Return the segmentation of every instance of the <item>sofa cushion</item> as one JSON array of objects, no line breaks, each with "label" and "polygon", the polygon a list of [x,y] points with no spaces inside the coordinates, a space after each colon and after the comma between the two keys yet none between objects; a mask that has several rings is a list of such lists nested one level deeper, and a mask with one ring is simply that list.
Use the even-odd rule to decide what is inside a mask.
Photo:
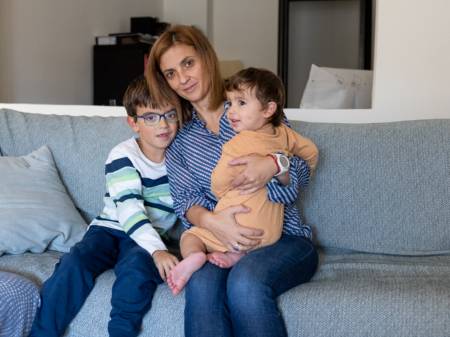
[{"label": "sofa cushion", "polygon": [[413,257],[364,254],[348,254],[332,256],[327,254],[321,262],[318,272],[311,282],[301,285],[280,296],[280,307],[286,322],[289,336],[339,337],[374,337],[378,336],[413,337],[425,336],[447,337],[450,327],[450,317],[448,310],[450,287],[450,256],[437,256]]},{"label": "sofa cushion", "polygon": [[74,206],[60,179],[51,154],[48,147],[44,146],[26,156],[18,157],[12,157],[4,156],[0,157],[0,255],[4,253],[19,254],[28,251],[39,253],[48,248],[54,250],[65,252],[69,250],[71,246],[80,240],[84,234],[86,226],[85,222]]},{"label": "sofa cushion", "polygon": [[[285,322],[289,336],[341,337],[356,336],[372,337],[387,336],[405,337],[420,336],[447,337],[450,326],[450,317],[448,313],[450,286],[450,256],[404,257],[364,254],[327,255],[322,255],[319,269],[312,281],[290,290],[279,297],[279,306]],[[67,337],[106,337],[110,310],[111,289],[115,279],[114,272],[110,270],[99,276],[93,289],[80,312],[70,326]],[[174,297],[164,283],[157,288],[150,312],[144,317],[142,337],[183,337],[183,325],[184,293]],[[51,252],[40,254],[24,254],[20,256],[4,256],[0,258],[0,270],[13,271],[40,282],[50,275],[59,255]]]},{"label": "sofa cushion", "polygon": [[299,203],[307,222],[313,226],[317,242],[323,247],[348,249],[365,252],[412,255],[448,253],[450,248],[450,120],[439,120],[407,121],[401,122],[373,124],[329,124],[298,122],[292,121],[293,128],[315,142],[320,150],[318,167],[309,187],[305,190]]},{"label": "sofa cushion", "polygon": [[133,133],[126,123],[125,117],[94,117],[32,114],[6,109],[0,109],[0,147],[4,155],[13,156],[24,155],[45,144],[50,148],[63,181],[68,191],[87,222],[91,221],[101,210],[103,206],[103,196],[105,192],[104,164],[110,150],[120,142],[131,137]]}]

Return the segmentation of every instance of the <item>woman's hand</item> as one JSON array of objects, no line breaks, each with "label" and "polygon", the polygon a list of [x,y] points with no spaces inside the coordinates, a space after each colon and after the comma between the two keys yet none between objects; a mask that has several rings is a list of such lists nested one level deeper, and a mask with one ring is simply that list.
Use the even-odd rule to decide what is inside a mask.
[{"label": "woman's hand", "polygon": [[236,222],[235,215],[238,213],[246,213],[250,211],[247,207],[240,205],[232,206],[218,212],[213,212],[209,214],[208,229],[231,251],[237,251],[244,252],[249,250],[260,244],[262,235],[264,234],[264,231],[260,229],[245,227],[240,225]]},{"label": "woman's hand", "polygon": [[278,168],[271,157],[257,154],[252,154],[248,155],[233,159],[228,164],[232,166],[241,165],[246,165],[246,167],[242,173],[233,180],[232,184],[233,188],[240,190],[242,194],[250,194],[264,187],[273,177],[278,172]]}]

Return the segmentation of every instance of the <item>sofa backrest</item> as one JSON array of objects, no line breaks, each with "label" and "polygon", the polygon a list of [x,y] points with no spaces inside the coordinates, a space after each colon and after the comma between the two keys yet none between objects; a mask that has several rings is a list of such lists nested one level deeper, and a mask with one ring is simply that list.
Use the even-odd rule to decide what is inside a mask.
[{"label": "sofa backrest", "polygon": [[75,204],[87,222],[89,222],[98,215],[103,206],[103,197],[106,191],[104,173],[104,166],[108,153],[116,144],[131,137],[133,133],[127,124],[125,117],[95,117],[52,115],[32,114],[6,109],[0,109],[0,150],[4,156],[17,156],[27,154],[45,144],[49,146],[62,179]]},{"label": "sofa backrest", "polygon": [[[320,151],[319,165],[309,187],[301,193],[299,205],[307,223],[312,225],[317,243],[326,248],[334,248],[376,253],[418,255],[425,254],[450,253],[450,119],[367,124],[339,124],[311,123],[292,121],[293,128],[316,143]],[[133,135],[124,117],[92,117],[31,114],[0,108],[0,151],[5,155],[24,155],[47,143],[53,154],[57,167],[66,186],[75,203],[87,221],[98,215],[103,206],[102,197],[105,191],[104,164],[110,148]]]},{"label": "sofa backrest", "polygon": [[412,255],[450,253],[450,119],[370,124],[335,124],[292,122],[293,128],[316,143],[320,151],[318,168],[309,186],[302,194],[299,205],[303,212],[306,222],[313,226],[317,243],[326,248],[348,249],[365,252]]}]

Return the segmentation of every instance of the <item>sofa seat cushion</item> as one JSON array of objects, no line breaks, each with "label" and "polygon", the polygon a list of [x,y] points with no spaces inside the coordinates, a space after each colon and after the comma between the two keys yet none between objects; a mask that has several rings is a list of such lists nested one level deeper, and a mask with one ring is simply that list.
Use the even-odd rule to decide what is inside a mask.
[{"label": "sofa seat cushion", "polygon": [[62,255],[62,253],[48,250],[41,254],[27,253],[16,255],[12,255],[6,254],[0,257],[0,270],[20,274],[35,282],[37,285],[41,286],[44,281],[52,275],[56,263],[57,263]]},{"label": "sofa seat cushion", "polygon": [[406,257],[360,254],[350,255],[327,255],[322,259],[319,271],[311,282],[294,289],[280,297],[281,307],[288,325],[289,336],[341,337],[348,336],[391,336],[402,337],[423,336],[446,337],[450,328],[450,317],[448,313],[450,300],[450,256],[416,257]]},{"label": "sofa seat cushion", "polygon": [[[66,337],[107,337],[107,325],[109,320],[111,293],[112,286],[115,279],[113,270],[108,270],[97,278],[95,286],[85,303],[81,311],[75,318],[68,330]],[[184,333],[183,327],[184,318],[183,314],[184,310],[184,295],[174,297],[166,285],[158,286],[152,305],[152,309],[146,316],[143,323],[144,333],[141,334],[142,337],[152,336],[157,337],[182,337]],[[54,251],[48,251],[41,254],[26,253],[19,255],[3,255],[0,259],[0,270],[12,272],[22,275],[32,280],[41,286],[44,281],[52,275],[55,266],[62,254]]]},{"label": "sofa seat cushion", "polygon": [[[364,254],[327,254],[322,256],[319,270],[311,282],[292,289],[279,298],[280,307],[285,320],[290,337],[311,336],[319,337],[360,336],[368,337],[391,336],[401,337],[422,336],[447,337],[450,330],[450,318],[448,314],[450,299],[450,256],[406,257]],[[68,337],[106,337],[110,308],[111,288],[115,278],[112,270],[101,275],[97,280],[96,285],[79,314],[72,323]],[[173,297],[166,285],[158,286],[150,313],[144,319],[144,330],[140,337],[183,337],[183,321],[184,299],[183,294]],[[54,264],[58,261],[59,253],[48,252],[43,254],[25,254],[21,256],[3,256],[0,260],[0,270],[14,271],[40,282],[51,274]]]}]

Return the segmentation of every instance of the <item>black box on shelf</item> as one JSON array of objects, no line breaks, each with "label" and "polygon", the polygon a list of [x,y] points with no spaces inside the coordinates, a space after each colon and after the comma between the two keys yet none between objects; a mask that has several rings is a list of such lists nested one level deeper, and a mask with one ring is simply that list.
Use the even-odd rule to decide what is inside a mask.
[{"label": "black box on shelf", "polygon": [[156,34],[155,34],[158,20],[156,17],[131,17],[130,20],[131,28],[131,32],[134,33],[140,33],[154,35],[158,35]]},{"label": "black box on shelf", "polygon": [[151,47],[148,43],[134,43],[136,44],[99,45],[95,45],[93,51],[93,63],[94,83],[93,87],[94,93],[93,105],[122,105],[122,101],[123,95],[130,81],[139,75],[144,73],[146,61]]},{"label": "black box on shelf", "polygon": [[131,29],[131,33],[135,33],[148,34],[154,36],[158,36],[162,34],[170,25],[169,23],[165,22],[161,22],[155,17],[130,17]]}]

